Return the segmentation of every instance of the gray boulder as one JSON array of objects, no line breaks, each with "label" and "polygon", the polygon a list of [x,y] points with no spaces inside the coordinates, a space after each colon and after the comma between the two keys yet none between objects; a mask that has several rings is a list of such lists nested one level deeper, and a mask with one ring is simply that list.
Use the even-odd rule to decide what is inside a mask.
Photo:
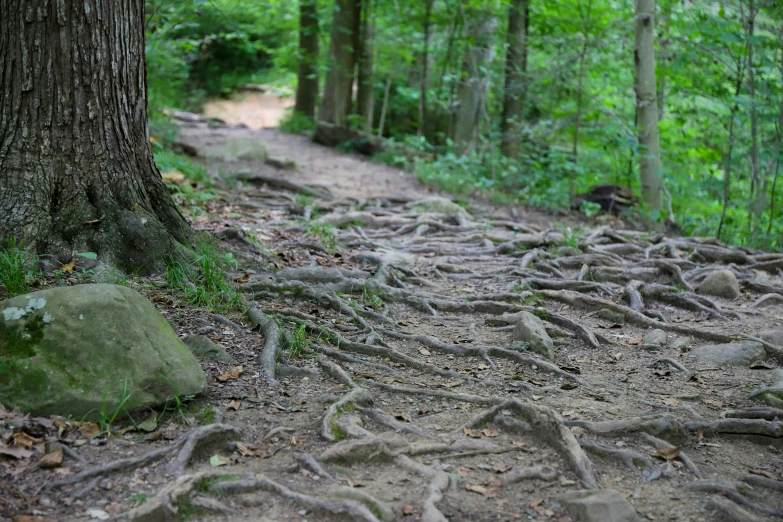
[{"label": "gray boulder", "polygon": [[203,153],[205,157],[219,159],[225,161],[252,160],[263,161],[267,160],[267,152],[265,146],[260,142],[255,139],[246,137],[240,137],[231,139],[222,144],[208,147],[204,149]]},{"label": "gray boulder", "polygon": [[740,293],[739,284],[733,272],[729,270],[718,270],[710,273],[701,283],[698,287],[698,291],[703,294],[732,299],[739,297]]},{"label": "gray boulder", "polygon": [[654,329],[649,331],[644,335],[643,340],[644,344],[660,346],[665,346],[668,341],[668,336],[666,332],[662,330],[658,329]]},{"label": "gray boulder", "polygon": [[198,394],[206,388],[206,377],[198,362],[153,305],[136,291],[126,287],[106,284],[90,284],[44,290],[0,302],[0,403],[36,415],[56,414],[66,416],[96,418],[101,411],[111,414],[122,404],[127,411],[157,406],[176,395],[182,397]]},{"label": "gray boulder", "polygon": [[634,508],[619,491],[611,489],[607,490],[581,490],[568,492],[558,497],[558,501],[562,504],[570,516],[577,522],[636,522],[640,520]]},{"label": "gray boulder", "polygon": [[207,358],[222,362],[233,364],[237,364],[237,361],[220,346],[207,337],[202,335],[191,335],[184,338],[183,341],[193,354],[199,357]]},{"label": "gray boulder", "polygon": [[538,353],[551,360],[554,360],[554,343],[547,333],[543,322],[536,316],[528,312],[520,312],[519,319],[512,334],[512,339],[516,341],[528,343],[530,351]]},{"label": "gray boulder", "polygon": [[755,362],[766,359],[766,352],[760,343],[752,341],[742,341],[734,343],[713,345],[707,345],[695,348],[689,353],[689,358],[698,362],[721,366],[747,366]]},{"label": "gray boulder", "polygon": [[413,201],[407,204],[413,211],[419,214],[425,214],[429,213],[453,215],[458,214],[463,215],[467,220],[471,217],[468,211],[448,198],[437,196],[432,196]]},{"label": "gray boulder", "polygon": [[783,328],[774,328],[751,334],[752,335],[761,339],[769,343],[774,345],[783,346]]}]

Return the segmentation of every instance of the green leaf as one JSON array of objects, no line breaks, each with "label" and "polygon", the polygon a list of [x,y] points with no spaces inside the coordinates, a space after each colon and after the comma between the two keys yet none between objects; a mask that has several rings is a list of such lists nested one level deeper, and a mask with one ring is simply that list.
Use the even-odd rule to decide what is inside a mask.
[{"label": "green leaf", "polygon": [[210,459],[210,465],[213,467],[218,467],[223,466],[229,463],[228,459],[219,455],[213,455]]},{"label": "green leaf", "polygon": [[83,252],[81,253],[77,253],[78,256],[88,259],[92,260],[96,260],[98,256],[97,255],[96,253],[92,252]]}]

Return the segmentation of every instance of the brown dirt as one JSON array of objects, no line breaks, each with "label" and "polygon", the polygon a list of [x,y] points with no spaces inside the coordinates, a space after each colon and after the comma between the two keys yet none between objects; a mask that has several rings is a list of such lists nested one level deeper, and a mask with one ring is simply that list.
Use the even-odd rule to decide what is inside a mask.
[{"label": "brown dirt", "polygon": [[[260,351],[267,341],[239,311],[228,316],[242,327],[237,331],[161,290],[145,290],[181,335],[202,331],[242,363],[244,375],[221,383],[216,377],[229,365],[202,360],[210,382],[207,392],[184,410],[194,425],[207,423],[207,405],[226,423],[239,428],[249,449],[223,449],[227,465],[211,469],[208,458],[219,450],[195,455],[185,473],[220,472],[227,483],[259,474],[303,496],[293,498],[259,485],[221,495],[211,494],[215,479],[187,490],[183,498],[213,500],[212,508],[179,506],[179,519],[200,520],[369,520],[354,503],[339,515],[335,503],[315,508],[315,499],[332,499],[340,486],[370,496],[391,507],[393,520],[462,521],[570,520],[556,497],[590,485],[590,475],[573,463],[585,455],[567,443],[582,440],[650,456],[657,451],[640,430],[672,442],[696,464],[703,478],[730,484],[752,474],[783,481],[782,421],[765,423],[771,437],[686,428],[692,421],[713,422],[726,412],[756,407],[748,392],[770,383],[771,369],[782,362],[773,345],[763,367],[717,367],[690,361],[687,348],[641,346],[648,317],[627,312],[623,326],[598,316],[605,304],[573,301],[586,297],[626,306],[623,287],[598,274],[608,266],[619,266],[625,280],[650,257],[681,268],[689,285],[697,283],[701,267],[729,268],[738,274],[744,291],[737,299],[712,298],[704,311],[683,310],[673,296],[690,296],[666,269],[653,273],[650,281],[668,286],[665,299],[644,298],[644,311],[666,317],[664,328],[691,328],[695,346],[706,344],[708,334],[739,338],[782,323],[781,308],[748,308],[761,295],[752,282],[763,272],[748,263],[705,261],[707,255],[736,255],[740,251],[722,247],[710,250],[705,242],[649,236],[622,229],[622,223],[606,217],[604,227],[567,228],[570,217],[472,202],[467,214],[415,214],[412,201],[433,194],[405,172],[312,144],[306,137],[287,135],[276,130],[210,126],[203,122],[183,125],[181,140],[199,149],[241,136],[260,140],[273,158],[296,160],[296,171],[277,170],[262,162],[207,161],[214,178],[241,171],[328,190],[335,199],[309,198],[262,183],[243,182],[188,216],[197,227],[226,235],[226,229],[240,230],[240,237],[223,241],[242,263],[237,276],[250,303],[279,320],[286,336],[297,337],[302,323],[307,331],[304,352],[283,341],[274,383],[266,379]],[[73,448],[88,462],[66,461],[60,469],[42,470],[32,464],[4,463],[8,476],[0,484],[12,493],[0,503],[2,513],[33,515],[59,520],[90,520],[89,509],[126,513],[162,502],[156,494],[176,479],[161,462],[50,491],[38,489],[45,484],[110,461],[169,446],[171,441],[144,442],[136,431]],[[707,522],[718,516],[706,508],[710,493],[686,489],[698,480],[678,459],[628,467],[620,460],[588,452],[598,487],[621,491],[643,520]],[[525,350],[497,320],[503,312],[537,311],[556,340],[554,362]],[[355,439],[378,442],[394,435],[429,476],[412,471],[410,462],[380,447],[360,457],[347,451],[334,461],[327,454]],[[748,501],[769,511],[754,513],[763,520],[774,520],[783,505],[780,493],[740,483]],[[576,425],[581,421],[660,420],[663,413],[669,429],[635,427],[602,435]],[[555,468],[554,480],[535,478],[504,486],[503,479],[519,469],[541,465]],[[354,385],[367,390],[374,402],[343,404],[321,429],[331,404],[344,399]],[[557,317],[573,321],[599,337],[599,348],[591,347]],[[494,404],[507,400],[496,416],[470,427],[471,420]],[[440,473],[446,473],[441,498],[428,507],[427,498]],[[172,416],[160,427],[181,435],[191,430]],[[660,357],[678,361],[691,372],[687,375],[666,364],[652,366]],[[426,443],[456,444],[441,451],[413,451]],[[323,469],[302,465],[296,454],[312,455]],[[772,269],[767,282],[779,290],[781,277]],[[348,433],[348,421],[358,421],[366,432]],[[223,111],[246,110],[244,104],[223,104]],[[584,261],[593,275],[577,280]],[[627,253],[594,255],[614,248],[628,248]],[[752,262],[764,262],[761,252],[747,252]],[[286,270],[309,266],[309,273]],[[567,290],[546,289],[561,283]],[[324,227],[329,220],[344,226]]]}]

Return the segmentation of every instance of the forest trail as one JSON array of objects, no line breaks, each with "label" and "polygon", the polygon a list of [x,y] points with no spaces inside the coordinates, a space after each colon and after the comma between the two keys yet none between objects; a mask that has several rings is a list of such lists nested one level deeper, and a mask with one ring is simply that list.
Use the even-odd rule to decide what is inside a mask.
[{"label": "forest trail", "polygon": [[[200,153],[239,139],[262,143],[275,160],[296,160],[296,170],[285,170],[258,159],[204,159],[216,181],[226,183],[239,171],[242,182],[207,204],[207,212],[184,210],[196,228],[213,231],[242,264],[234,276],[251,306],[248,314],[225,317],[154,299],[180,335],[204,334],[227,350],[244,368],[231,373],[231,365],[203,359],[210,387],[197,404],[208,405],[216,415],[211,428],[177,428],[190,439],[171,467],[149,466],[147,444],[125,445],[112,438],[103,453],[83,453],[89,461],[76,467],[97,472],[67,477],[51,494],[80,492],[92,479],[115,492],[142,492],[147,500],[118,517],[131,520],[162,520],[189,498],[189,520],[471,521],[713,521],[717,511],[736,520],[780,520],[783,516],[783,374],[783,308],[783,256],[728,247],[708,238],[674,238],[623,229],[621,222],[610,218],[601,226],[570,227],[550,213],[493,207],[473,199],[465,209],[420,186],[411,174],[313,144],[305,137],[219,124],[204,118],[182,123],[180,140]],[[220,438],[240,438],[218,467],[211,467],[208,450],[193,454],[193,448]],[[732,292],[737,278],[740,296],[728,298],[696,292],[719,269],[718,292]],[[112,455],[132,461],[112,476],[106,464]],[[617,490],[581,500],[574,497],[582,489]],[[102,496],[88,486],[82,497],[87,507]]]}]

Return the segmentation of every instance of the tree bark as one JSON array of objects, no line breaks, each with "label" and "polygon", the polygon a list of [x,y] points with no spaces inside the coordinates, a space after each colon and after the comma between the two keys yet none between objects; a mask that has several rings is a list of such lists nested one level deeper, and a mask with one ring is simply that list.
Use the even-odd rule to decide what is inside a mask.
[{"label": "tree bark", "polygon": [[521,129],[524,118],[528,48],[528,37],[530,0],[513,0],[509,8],[508,42],[505,77],[503,108],[503,117],[501,125],[502,136],[501,151],[503,155],[512,159],[518,159],[521,149]]},{"label": "tree bark", "polygon": [[299,62],[298,67],[296,99],[294,112],[314,119],[319,83],[317,65],[319,51],[318,40],[319,35],[317,7],[317,0],[300,0]]},{"label": "tree bark", "polygon": [[361,35],[359,41],[357,101],[357,113],[361,118],[361,127],[365,133],[372,133],[374,108],[373,75],[373,35],[372,0],[363,0],[361,16]]},{"label": "tree bark", "polygon": [[655,73],[654,35],[655,27],[655,0],[636,0],[635,33],[635,49],[634,53],[636,106],[639,131],[640,156],[640,179],[642,191],[642,200],[649,212],[656,213],[662,211],[662,195],[663,179],[661,169],[658,127],[657,91]]},{"label": "tree bark", "polygon": [[68,0],[6,0],[0,3],[0,130],[0,242],[15,236],[30,251],[52,254],[57,260],[70,260],[75,252],[86,251],[96,252],[102,261],[130,270],[155,268],[191,235],[191,230],[173,203],[153,161],[148,138],[144,38],[145,0],[113,0],[99,3]]},{"label": "tree bark", "polygon": [[345,125],[347,116],[351,113],[351,107],[352,93],[357,56],[357,45],[361,11],[361,0],[335,0],[329,55],[329,64],[322,101],[318,116],[319,120],[338,125]]},{"label": "tree bark", "polygon": [[465,152],[469,151],[474,145],[479,124],[480,111],[485,100],[489,86],[489,75],[487,71],[494,57],[493,36],[496,25],[496,20],[492,13],[473,12],[467,15],[469,27],[468,31],[471,41],[466,47],[463,66],[463,74],[464,78],[459,88],[458,105],[456,109],[453,137],[454,142],[458,150]]},{"label": "tree bark", "polygon": [[429,46],[431,22],[431,17],[434,0],[425,0],[425,14],[423,26],[423,47],[421,59],[421,76],[419,82],[419,95],[418,106],[419,124],[417,130],[417,136],[421,137],[424,133],[424,128],[426,120],[427,90],[428,82],[430,53],[429,52]]}]

